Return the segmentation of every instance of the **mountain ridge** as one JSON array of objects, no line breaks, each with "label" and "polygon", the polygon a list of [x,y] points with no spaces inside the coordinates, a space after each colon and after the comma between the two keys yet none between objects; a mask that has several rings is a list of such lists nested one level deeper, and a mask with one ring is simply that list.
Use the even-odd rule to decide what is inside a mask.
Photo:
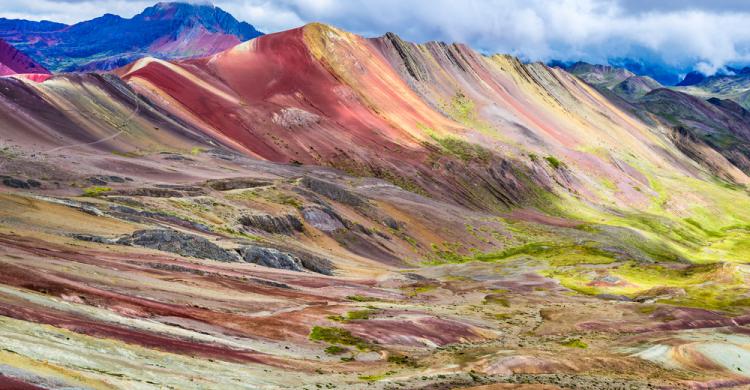
[{"label": "mountain ridge", "polygon": [[0,22],[0,38],[4,38],[53,71],[108,70],[125,65],[140,57],[151,55],[166,59],[200,57],[227,49],[241,42],[262,35],[251,24],[238,21],[228,13],[213,5],[199,5],[176,3],[159,3],[128,19],[110,14],[69,26],[47,22],[35,22],[4,20]]}]

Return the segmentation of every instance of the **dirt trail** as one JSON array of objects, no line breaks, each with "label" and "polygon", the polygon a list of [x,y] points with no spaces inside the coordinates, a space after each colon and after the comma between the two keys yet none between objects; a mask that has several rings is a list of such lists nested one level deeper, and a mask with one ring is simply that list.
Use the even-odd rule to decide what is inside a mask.
[{"label": "dirt trail", "polygon": [[[93,145],[111,140],[119,136],[126,131],[127,127],[138,113],[140,109],[140,101],[136,95],[134,99],[135,105],[133,110],[127,118],[120,124],[113,127],[120,130],[113,134],[103,138],[91,142],[85,143],[81,143],[69,145],[65,145],[53,148],[42,153],[47,154],[57,152],[61,150],[73,148]],[[84,115],[80,111],[79,114]]]}]

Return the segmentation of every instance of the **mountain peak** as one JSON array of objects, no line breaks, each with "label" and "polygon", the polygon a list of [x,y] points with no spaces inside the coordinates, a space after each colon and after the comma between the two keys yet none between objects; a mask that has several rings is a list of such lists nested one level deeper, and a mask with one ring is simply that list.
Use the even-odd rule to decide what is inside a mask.
[{"label": "mountain peak", "polygon": [[262,34],[248,23],[239,21],[230,14],[222,9],[213,5],[209,2],[202,3],[172,2],[160,2],[145,9],[139,14],[132,18],[136,21],[154,22],[157,21],[171,21],[178,24],[189,25],[200,25],[210,32],[220,32],[235,35],[242,41],[250,39]]},{"label": "mountain peak", "polygon": [[580,61],[565,68],[568,72],[579,77],[585,81],[591,84],[604,87],[610,89],[635,75],[634,73],[626,69],[609,65],[592,64]]},{"label": "mountain peak", "polygon": [[135,17],[142,17],[149,20],[170,20],[193,16],[209,14],[217,10],[223,12],[220,8],[216,7],[209,3],[201,4],[203,3],[167,2],[160,2],[145,9],[138,15]]}]

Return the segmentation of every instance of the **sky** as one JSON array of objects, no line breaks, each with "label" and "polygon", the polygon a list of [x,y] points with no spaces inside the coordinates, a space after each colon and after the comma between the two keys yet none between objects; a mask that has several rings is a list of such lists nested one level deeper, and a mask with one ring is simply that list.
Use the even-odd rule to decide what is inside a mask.
[{"label": "sky", "polygon": [[[485,53],[510,53],[528,61],[575,60],[603,63],[612,58],[645,57],[681,69],[698,70],[710,75],[730,64],[734,65],[750,63],[750,1],[742,0],[505,0],[214,0],[215,4],[266,33],[293,28],[312,21],[324,22],[366,36],[379,36],[391,30],[409,41],[421,42],[436,40],[465,43]],[[156,1],[129,0],[0,0],[0,17],[58,21],[72,23],[110,13],[131,17]]]}]

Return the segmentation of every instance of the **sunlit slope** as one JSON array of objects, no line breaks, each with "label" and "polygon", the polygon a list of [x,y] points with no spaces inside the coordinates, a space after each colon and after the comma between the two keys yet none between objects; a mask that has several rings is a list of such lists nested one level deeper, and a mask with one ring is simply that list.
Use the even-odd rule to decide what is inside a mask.
[{"label": "sunlit slope", "polygon": [[[494,204],[498,197],[505,199],[497,205],[541,205],[538,194],[554,193],[605,212],[608,207],[647,213],[665,197],[690,197],[694,206],[713,208],[718,197],[710,191],[725,191],[707,168],[684,154],[676,145],[671,129],[644,123],[577,78],[559,69],[552,69],[540,64],[523,64],[511,56],[483,56],[465,46],[436,43],[413,45],[391,34],[370,40],[322,24],[311,24],[302,28],[265,36],[206,59],[169,63],[145,59],[121,71],[124,78],[144,94],[169,102],[170,112],[236,142],[242,150],[273,161],[335,166],[354,174],[382,177],[410,190],[448,197],[471,205]],[[748,178],[722,157],[715,161],[740,184]],[[690,215],[689,206],[666,211],[684,219]],[[736,201],[746,202],[743,194]]]},{"label": "sunlit slope", "polygon": [[85,152],[92,153],[138,154],[174,150],[187,150],[200,145],[209,145],[209,139],[190,125],[171,116],[154,103],[135,93],[120,79],[111,75],[79,74],[68,74],[53,77],[41,83],[19,78],[0,79],[0,117],[3,122],[3,135],[23,147],[39,153]]}]

